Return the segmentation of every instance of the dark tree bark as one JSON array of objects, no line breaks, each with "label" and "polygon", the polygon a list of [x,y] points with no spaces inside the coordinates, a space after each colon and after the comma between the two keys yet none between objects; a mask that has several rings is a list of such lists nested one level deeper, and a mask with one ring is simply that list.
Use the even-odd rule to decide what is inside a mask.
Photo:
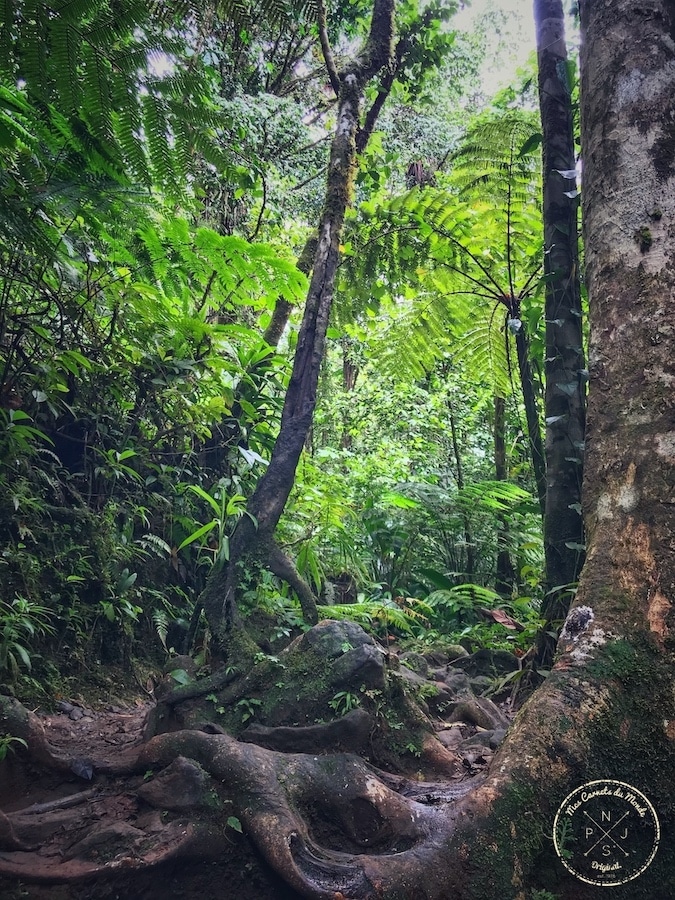
[{"label": "dark tree bark", "polygon": [[[221,637],[240,624],[237,608],[237,592],[244,562],[249,559],[267,566],[273,557],[277,569],[290,570],[290,561],[281,562],[281,551],[273,546],[273,535],[293,485],[296,468],[312,423],[319,375],[332,303],[344,214],[350,201],[356,158],[356,139],[360,118],[360,108],[367,84],[392,61],[394,45],[394,0],[375,0],[369,36],[362,53],[340,73],[334,72],[330,54],[325,55],[332,81],[339,80],[339,96],[336,131],[331,145],[324,210],[319,228],[310,284],[295,355],[292,373],[285,400],[280,429],[269,465],[249,501],[246,516],[240,520],[232,537],[229,562],[223,569],[213,572],[203,596],[205,614],[215,634]],[[317,622],[318,616],[311,590],[304,584],[298,592],[306,621]]]},{"label": "dark tree bark", "polygon": [[576,161],[574,149],[572,98],[568,75],[562,0],[535,0],[534,5],[538,54],[539,96],[543,137],[543,200],[546,290],[545,315],[546,322],[545,395],[546,434],[546,494],[544,529],[547,594],[541,611],[545,622],[537,643],[537,665],[549,667],[556,649],[552,630],[564,620],[570,605],[571,589],[578,580],[584,558],[584,532],[581,511],[581,493],[586,408],[581,303],[578,262],[577,219],[577,199],[567,195],[574,192]]},{"label": "dark tree bark", "polygon": [[[512,596],[516,578],[516,574],[509,551],[508,520],[503,516],[498,516],[499,527],[497,537],[497,552],[495,586],[495,590],[503,596],[508,597]],[[507,481],[508,477],[505,434],[506,430],[506,401],[504,397],[494,396],[494,424],[493,431],[494,439],[495,479],[501,481]]]},{"label": "dark tree bark", "polygon": [[528,440],[534,473],[537,495],[542,515],[545,516],[546,496],[546,464],[540,424],[541,420],[535,387],[530,356],[529,342],[524,322],[519,319],[520,327],[515,336],[517,357],[527,425]]},{"label": "dark tree bark", "polygon": [[[291,303],[282,297],[278,297],[269,323],[263,335],[264,340],[272,347],[277,348],[289,320],[293,307]],[[306,275],[310,274],[317,247],[316,235],[312,235],[307,240],[296,262],[297,268]]]}]

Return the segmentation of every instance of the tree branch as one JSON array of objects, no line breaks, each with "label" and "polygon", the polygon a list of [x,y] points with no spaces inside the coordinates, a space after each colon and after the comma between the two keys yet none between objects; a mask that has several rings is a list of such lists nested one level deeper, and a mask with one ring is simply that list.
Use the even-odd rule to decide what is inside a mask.
[{"label": "tree branch", "polygon": [[318,16],[319,34],[322,52],[330,82],[336,97],[340,94],[340,79],[328,38],[326,23],[326,10],[324,0],[320,0],[318,7]]}]

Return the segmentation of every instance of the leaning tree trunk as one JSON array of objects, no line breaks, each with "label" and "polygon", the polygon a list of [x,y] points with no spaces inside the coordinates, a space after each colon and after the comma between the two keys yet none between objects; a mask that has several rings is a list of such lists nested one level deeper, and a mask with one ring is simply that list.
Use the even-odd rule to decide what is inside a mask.
[{"label": "leaning tree trunk", "polygon": [[584,532],[581,511],[581,492],[585,422],[585,391],[581,301],[578,265],[577,200],[574,194],[576,180],[571,89],[568,75],[562,0],[534,0],[538,57],[539,95],[543,137],[543,207],[545,250],[546,298],[545,304],[546,336],[545,372],[546,376],[546,496],[544,526],[547,595],[541,611],[545,624],[538,637],[537,665],[548,667],[552,661],[556,642],[552,630],[564,620],[570,605],[571,587],[577,582],[583,563]]},{"label": "leaning tree trunk", "polygon": [[356,159],[356,140],[361,102],[368,82],[393,59],[395,0],[375,0],[369,37],[362,53],[339,74],[334,69],[329,49],[324,49],[332,84],[338,89],[337,125],[330,152],[325,203],[319,228],[310,284],[296,350],[291,378],[286,394],[280,429],[269,465],[249,501],[246,516],[240,520],[232,537],[229,563],[210,577],[203,598],[205,614],[216,635],[221,637],[240,623],[237,607],[237,592],[245,561],[266,565],[290,583],[298,594],[305,619],[311,623],[318,620],[313,594],[291,563],[274,544],[273,535],[293,486],[296,469],[312,422],[339,257],[339,246],[345,212],[350,199]]}]

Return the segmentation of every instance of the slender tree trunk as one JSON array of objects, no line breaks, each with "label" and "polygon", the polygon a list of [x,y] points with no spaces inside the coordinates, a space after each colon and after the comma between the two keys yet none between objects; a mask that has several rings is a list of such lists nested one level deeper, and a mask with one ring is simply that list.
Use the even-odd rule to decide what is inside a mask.
[{"label": "slender tree trunk", "polygon": [[584,558],[584,532],[581,511],[581,492],[585,422],[585,391],[581,301],[578,266],[577,199],[567,195],[574,192],[576,183],[571,90],[568,75],[562,0],[534,0],[538,55],[539,93],[543,138],[543,200],[546,289],[546,383],[545,404],[546,426],[546,499],[544,526],[547,594],[542,609],[545,625],[537,640],[537,665],[549,667],[557,643],[551,631],[564,620],[570,605],[572,587],[578,580]]},{"label": "slender tree trunk", "polygon": [[[282,297],[278,297],[269,323],[263,335],[264,340],[272,347],[277,348],[289,320],[294,305]],[[296,262],[297,268],[306,275],[310,274],[317,247],[317,237],[313,233],[307,240]]]},{"label": "slender tree trunk", "polygon": [[[239,624],[236,595],[245,560],[255,560],[262,565],[268,565],[272,555],[278,570],[282,569],[278,551],[272,549],[274,531],[283,511],[294,482],[296,468],[312,422],[339,257],[339,246],[345,212],[351,197],[352,183],[356,161],[356,137],[359,124],[359,113],[366,85],[382,69],[392,61],[395,0],[375,0],[369,37],[363,52],[338,75],[332,68],[332,61],[326,58],[332,79],[339,79],[339,96],[336,131],[331,145],[325,203],[320,224],[309,289],[295,354],[292,373],[285,399],[280,429],[269,465],[249,501],[246,516],[240,520],[232,537],[229,564],[212,575],[204,592],[203,603],[208,621],[217,635],[224,635]],[[310,599],[311,593],[303,590],[300,594],[304,616],[310,623],[317,620],[316,606]]]},{"label": "slender tree trunk", "polygon": [[[462,514],[466,558],[465,575],[468,580],[472,582],[475,571],[475,546],[472,533],[470,520],[468,514],[463,509]],[[456,422],[451,401],[449,401],[448,405],[452,444],[456,470],[457,480],[457,487],[461,491],[465,485]]]},{"label": "slender tree trunk", "polygon": [[544,447],[541,434],[540,415],[535,390],[529,348],[529,343],[524,322],[521,322],[521,326],[515,335],[521,387],[525,409],[529,444],[534,472],[537,494],[542,515],[545,516],[546,496],[546,469]]},{"label": "slender tree trunk", "polygon": [[[497,559],[495,583],[495,590],[503,596],[508,597],[512,596],[516,577],[516,573],[510,556],[509,549],[508,523],[506,517],[498,516],[499,527],[497,538]],[[494,439],[495,477],[498,481],[508,481],[505,434],[506,428],[506,402],[504,397],[494,396],[494,426],[493,431]]]}]

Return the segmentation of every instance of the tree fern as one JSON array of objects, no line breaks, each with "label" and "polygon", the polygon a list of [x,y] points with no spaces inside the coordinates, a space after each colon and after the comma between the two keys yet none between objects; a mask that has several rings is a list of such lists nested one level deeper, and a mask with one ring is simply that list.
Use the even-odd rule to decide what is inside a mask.
[{"label": "tree fern", "polygon": [[518,112],[478,119],[453,158],[453,169],[443,188],[414,188],[376,212],[368,208],[349,236],[350,254],[343,268],[345,278],[369,307],[377,306],[376,297],[414,296],[410,300],[393,302],[388,311],[393,317],[381,355],[386,366],[395,359],[399,373],[417,377],[452,349],[468,368],[469,375],[492,384],[495,394],[506,395],[511,389],[507,319],[520,319],[522,302],[533,295],[540,266],[542,234],[538,202],[539,177],[537,163],[523,149],[537,127],[531,115]]}]

